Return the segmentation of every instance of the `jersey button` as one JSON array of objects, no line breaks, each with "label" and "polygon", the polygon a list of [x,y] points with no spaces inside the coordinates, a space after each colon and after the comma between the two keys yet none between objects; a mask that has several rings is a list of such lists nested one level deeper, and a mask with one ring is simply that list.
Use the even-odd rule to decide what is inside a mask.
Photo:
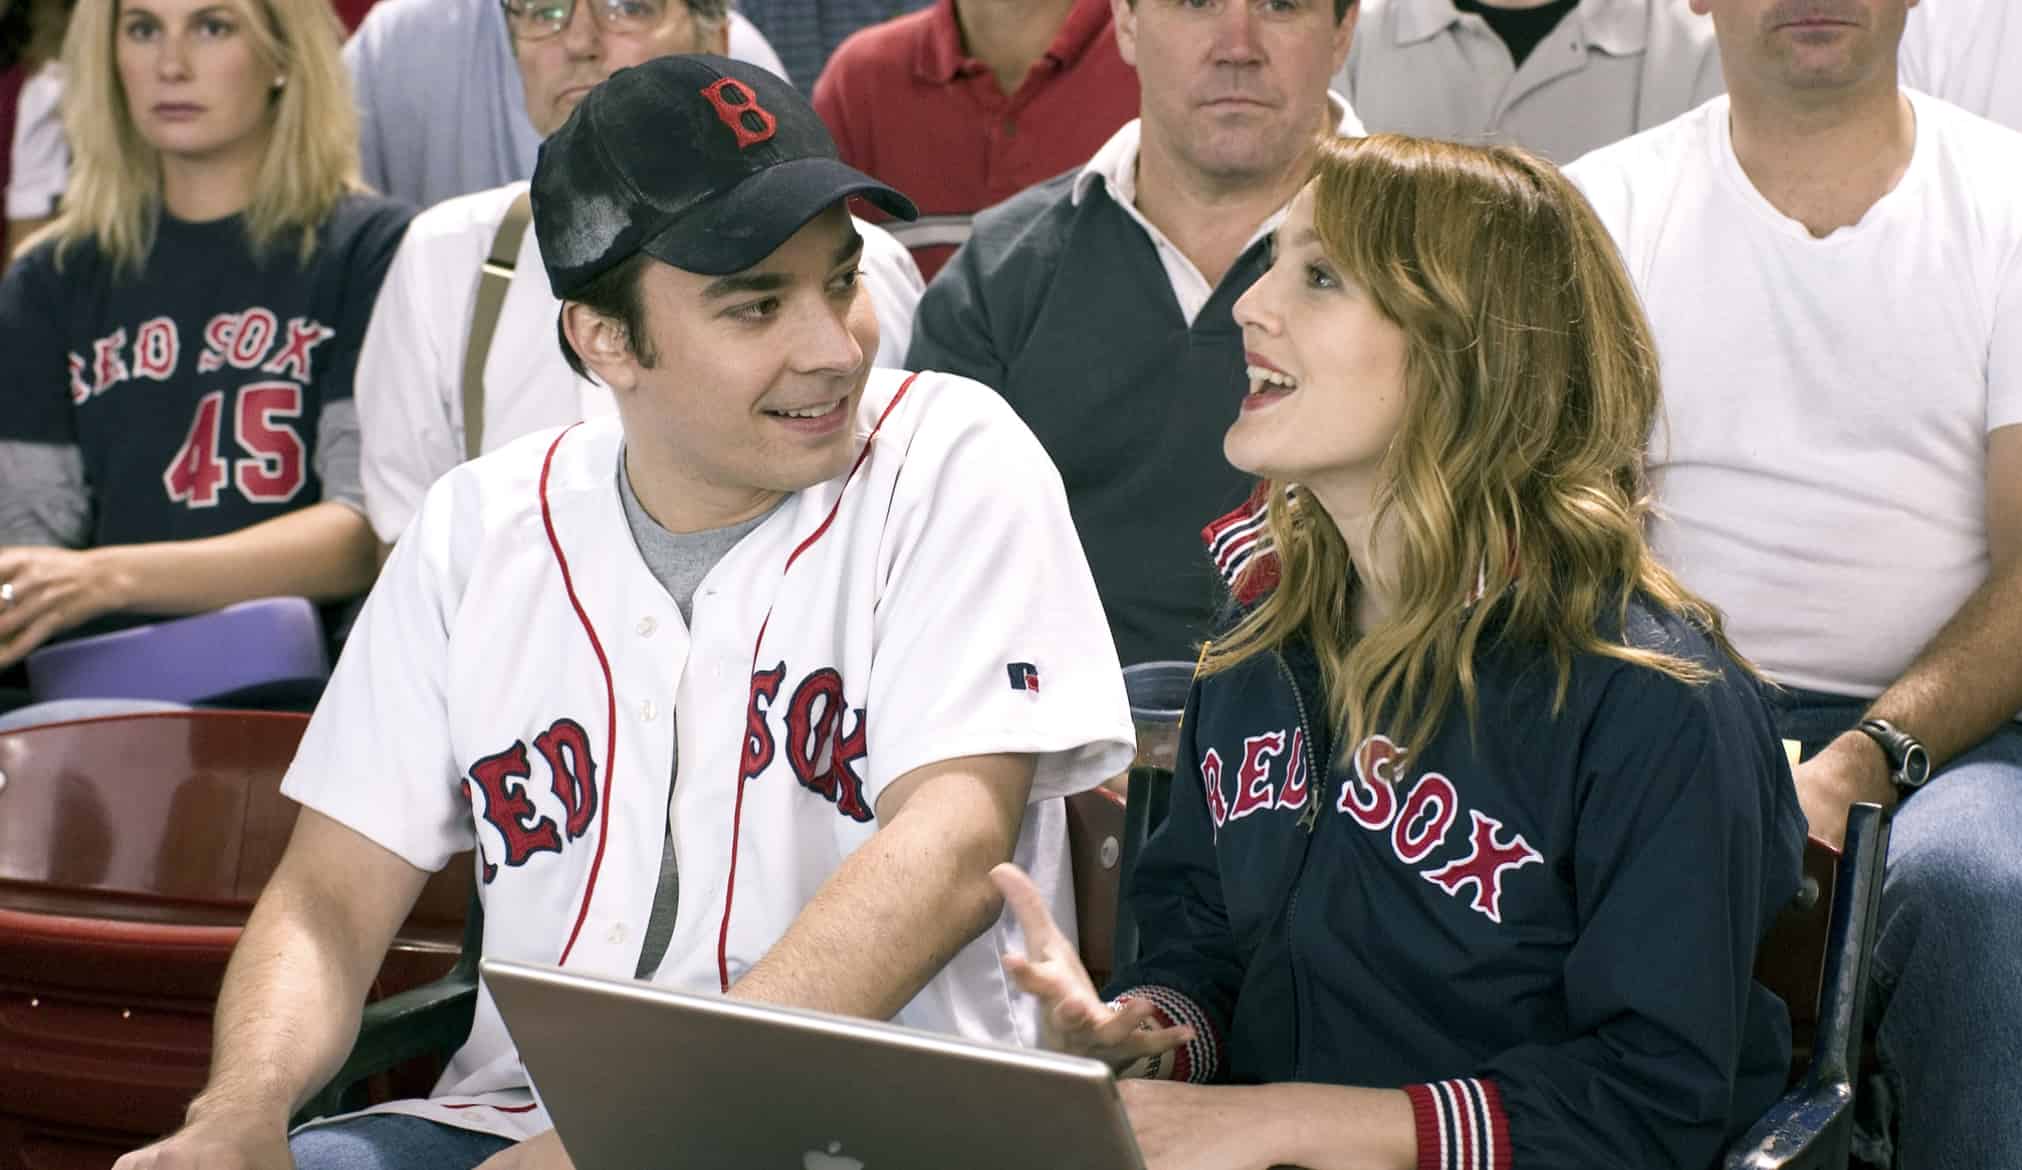
[{"label": "jersey button", "polygon": [[614,924],[610,929],[607,936],[610,944],[617,945],[623,943],[625,935],[624,927],[620,924]]},{"label": "jersey button", "polygon": [[640,718],[646,722],[652,722],[656,715],[656,706],[651,699],[641,700],[640,709]]},{"label": "jersey button", "polygon": [[642,637],[650,637],[657,631],[657,622],[655,618],[649,615],[641,618],[637,627],[638,634]]}]

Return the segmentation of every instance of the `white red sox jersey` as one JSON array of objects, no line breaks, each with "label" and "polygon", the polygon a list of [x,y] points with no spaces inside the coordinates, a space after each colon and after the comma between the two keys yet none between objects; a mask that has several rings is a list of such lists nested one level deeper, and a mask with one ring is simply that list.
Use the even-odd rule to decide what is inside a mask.
[{"label": "white red sox jersey", "polygon": [[[413,516],[429,484],[464,458],[462,391],[463,363],[482,268],[502,219],[528,184],[521,182],[445,201],[416,217],[389,268],[358,356],[355,396],[361,433],[361,471],[369,520],[382,541],[393,543]],[[483,369],[485,400],[483,450],[489,453],[530,432],[616,411],[609,388],[573,374],[555,339],[560,303],[551,292],[534,230],[524,236]],[[882,228],[857,218],[854,224],[864,240],[860,282],[878,321],[881,343],[872,361],[885,368],[901,366],[924,281],[908,250]]]},{"label": "white red sox jersey", "polygon": [[[446,474],[431,490],[370,596],[284,783],[283,792],[430,871],[475,845],[485,912],[484,953],[614,976],[635,971],[670,822],[682,885],[671,943],[655,981],[690,991],[723,991],[764,955],[844,859],[877,831],[876,802],[889,783],[926,764],[967,755],[1028,752],[1037,758],[1030,805],[1014,859],[1032,871],[1065,921],[1073,920],[1061,797],[1093,786],[1128,765],[1134,740],[1117,661],[1056,471],[1032,435],[993,391],[955,376],[873,371],[856,419],[861,455],[850,474],[796,493],[710,570],[695,595],[691,629],[639,555],[621,507],[615,472],[623,432],[614,417],[530,436]],[[520,1139],[548,1126],[488,993],[481,992],[472,1034],[429,1099],[385,1108]],[[897,1017],[899,1023],[976,1038],[1034,1042],[1038,1007],[1007,983],[1000,954],[1021,944],[1007,915],[954,958]],[[669,791],[677,733],[681,768]]]}]

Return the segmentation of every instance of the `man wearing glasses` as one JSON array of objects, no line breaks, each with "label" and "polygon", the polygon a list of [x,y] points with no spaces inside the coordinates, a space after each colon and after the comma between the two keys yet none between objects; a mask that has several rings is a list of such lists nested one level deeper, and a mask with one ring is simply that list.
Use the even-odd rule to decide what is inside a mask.
[{"label": "man wearing glasses", "polygon": [[[524,110],[519,62],[500,0],[376,0],[343,48],[359,110],[361,170],[369,186],[424,210],[446,200],[530,177],[541,137]],[[753,23],[733,5],[724,22],[729,55],[784,75],[785,66]],[[544,7],[566,13],[567,3],[549,3]]]},{"label": "man wearing glasses", "polygon": [[[356,381],[361,433],[361,469],[368,516],[383,547],[394,544],[432,482],[471,455],[493,451],[525,433],[612,411],[609,390],[570,371],[553,341],[553,322],[560,306],[542,276],[542,258],[529,222],[526,182],[448,200],[418,216],[387,274],[361,349]],[[671,54],[724,51],[729,14],[727,0],[504,0],[503,9],[521,76],[528,118],[544,140],[561,126],[589,90],[619,69]],[[865,245],[861,278],[884,337],[873,363],[890,368],[900,365],[923,281],[908,252],[884,230],[859,222]]]}]

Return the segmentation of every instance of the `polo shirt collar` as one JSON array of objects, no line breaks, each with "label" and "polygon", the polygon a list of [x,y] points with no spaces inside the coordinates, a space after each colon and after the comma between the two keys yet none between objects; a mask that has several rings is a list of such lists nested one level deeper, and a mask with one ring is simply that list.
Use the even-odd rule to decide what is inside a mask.
[{"label": "polo shirt collar", "polygon": [[[981,70],[981,64],[965,52],[953,0],[938,0],[929,17],[926,37],[920,39],[914,65],[916,75],[925,82],[947,84],[965,73]],[[1072,66],[1096,41],[1111,21],[1109,0],[1077,0],[1044,56],[1053,60],[1058,68]]]},{"label": "polo shirt collar", "polygon": [[1572,15],[1580,25],[1585,43],[1614,57],[1642,53],[1647,47],[1649,22],[1652,15],[1647,5],[1630,3],[1620,0],[1584,0]]},{"label": "polo shirt collar", "polygon": [[921,80],[941,84],[952,82],[969,60],[963,50],[961,32],[954,8],[954,0],[938,0],[929,17],[926,35],[919,41],[914,70]]},{"label": "polo shirt collar", "polygon": [[[1135,209],[1135,179],[1141,139],[1141,119],[1133,119],[1117,131],[1095,154],[1076,176],[1071,187],[1070,199],[1073,206],[1082,203],[1093,186],[1099,181],[1105,185],[1111,197],[1126,208]],[[1336,133],[1347,135],[1362,135],[1364,127],[1344,98],[1330,91],[1327,97],[1337,116]]]},{"label": "polo shirt collar", "polygon": [[[1579,27],[1584,42],[1608,54],[1619,56],[1643,52],[1647,43],[1648,4],[1631,0],[1583,0],[1567,18]],[[1429,40],[1445,32],[1460,20],[1461,13],[1452,0],[1409,0],[1399,8],[1393,37],[1395,45],[1404,46]]]},{"label": "polo shirt collar", "polygon": [[1398,7],[1393,41],[1400,46],[1418,43],[1433,38],[1458,23],[1461,14],[1451,0],[1408,0]]}]

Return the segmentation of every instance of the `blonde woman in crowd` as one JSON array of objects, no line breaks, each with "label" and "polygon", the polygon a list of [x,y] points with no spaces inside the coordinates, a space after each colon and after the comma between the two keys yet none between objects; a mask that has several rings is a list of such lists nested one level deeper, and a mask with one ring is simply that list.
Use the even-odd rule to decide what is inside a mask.
[{"label": "blonde woman in crowd", "polygon": [[1754,673],[1728,646],[1716,614],[1653,559],[1645,541],[1644,441],[1659,403],[1656,355],[1636,298],[1606,233],[1574,188],[1535,156],[1381,135],[1330,141],[1276,236],[1273,265],[1237,305],[1251,381],[1224,444],[1230,462],[1267,480],[1263,537],[1239,574],[1230,627],[1205,650],[1185,715],[1169,817],[1149,841],[1127,898],[1144,943],[1104,1001],[1015,868],[997,872],[1032,947],[1010,972],[1049,1004],[1055,1046],[1107,1059],[1127,1075],[1124,1098],[1149,1166],[1216,1170],[1256,1167],[1704,1167],[1781,1092],[1790,1051],[1785,1007],[1750,976],[1757,940],[1798,883],[1805,824]]},{"label": "blonde woman in crowd", "polygon": [[364,190],[357,179],[356,119],[339,56],[340,28],[326,0],[101,0],[78,7],[64,45],[65,129],[74,154],[73,178],[54,222],[24,245],[0,286],[0,669],[64,633],[143,615],[190,614],[270,594],[334,601],[362,593],[374,574],[374,539],[361,511],[351,371],[378,287],[410,212]]}]

